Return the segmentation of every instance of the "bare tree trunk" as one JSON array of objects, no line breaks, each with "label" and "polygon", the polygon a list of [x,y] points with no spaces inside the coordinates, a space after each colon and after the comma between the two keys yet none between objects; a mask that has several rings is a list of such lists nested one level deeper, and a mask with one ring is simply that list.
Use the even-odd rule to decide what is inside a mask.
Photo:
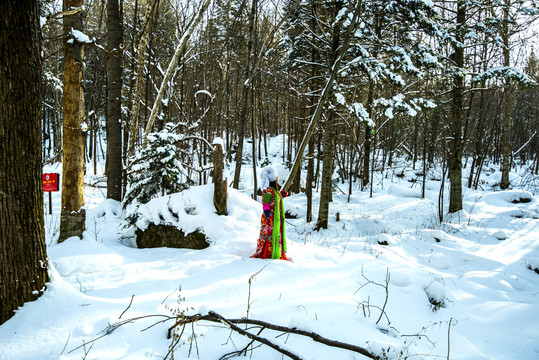
[{"label": "bare tree trunk", "polygon": [[253,45],[255,30],[255,19],[257,4],[257,0],[252,0],[251,10],[249,18],[249,37],[247,49],[247,62],[245,72],[245,81],[243,84],[242,107],[239,121],[238,138],[238,144],[236,148],[235,161],[236,162],[233,183],[233,188],[239,189],[239,185],[241,172],[243,153],[243,147],[245,135],[245,129],[247,120],[249,104],[250,104],[249,94],[250,82],[246,80],[251,79],[251,65],[253,61]]},{"label": "bare tree trunk", "polygon": [[325,129],[323,154],[324,152],[322,171],[322,183],[320,193],[319,211],[317,223],[315,228],[318,229],[322,228],[327,229],[329,216],[329,204],[331,200],[332,186],[333,161],[334,135],[333,113],[331,113],[329,118],[326,120]]},{"label": "bare tree trunk", "polygon": [[213,171],[214,193],[214,205],[216,209],[218,215],[227,215],[227,179],[223,178],[224,166],[224,150],[222,144],[214,142],[213,159],[214,167]]},{"label": "bare tree trunk", "polygon": [[120,59],[122,43],[122,35],[118,0],[107,0],[107,15],[106,19],[107,33],[107,49],[109,52],[107,55],[107,117],[106,125],[107,137],[107,157],[106,164],[107,186],[107,197],[121,202],[122,196],[122,176],[123,172],[122,157],[122,134],[121,111],[122,69],[122,64]]},{"label": "bare tree trunk", "polygon": [[[365,131],[364,154],[363,160],[362,181],[362,190],[369,184],[370,180],[370,168],[371,166],[370,161],[372,140],[373,140],[372,128],[367,122],[365,125]],[[367,110],[371,119],[372,119],[373,115],[373,108],[374,88],[374,84],[372,81],[369,83],[369,87],[367,99]],[[374,166],[374,164],[371,165]]]},{"label": "bare tree trunk", "polygon": [[308,153],[309,158],[308,159],[307,171],[306,180],[306,186],[307,206],[307,210],[306,219],[309,224],[312,220],[312,204],[313,190],[314,168],[314,141],[312,137],[309,142]]},{"label": "bare tree trunk", "polygon": [[[508,189],[510,185],[509,172],[510,171],[511,155],[510,139],[511,135],[511,125],[510,121],[512,109],[511,104],[511,93],[510,80],[506,78],[504,87],[502,100],[503,106],[503,125],[502,132],[503,136],[502,149],[502,177],[500,187],[502,189]],[[510,66],[509,29],[509,9],[511,4],[511,0],[504,0],[505,5],[503,10],[504,16],[504,21],[502,27],[502,37],[504,45],[503,48],[504,66],[508,67]]]},{"label": "bare tree trunk", "polygon": [[81,237],[85,227],[85,212],[82,208],[84,204],[84,139],[81,127],[84,117],[84,95],[82,83],[83,75],[83,61],[84,55],[83,46],[72,33],[72,29],[82,31],[83,0],[63,0],[63,10],[78,9],[64,16],[64,74],[63,97],[63,170],[61,215],[59,243],[72,236],[77,236]]},{"label": "bare tree trunk", "polygon": [[36,300],[45,288],[45,284],[49,281],[45,240],[42,176],[41,135],[41,52],[41,32],[39,22],[39,5],[37,0],[3,0],[0,4],[0,79],[0,265],[0,324],[4,323],[13,316],[15,311],[26,302]]},{"label": "bare tree trunk", "polygon": [[452,110],[450,128],[451,135],[450,150],[448,161],[450,184],[450,199],[449,212],[453,213],[462,209],[462,151],[463,147],[462,138],[462,115],[464,84],[464,78],[460,70],[464,68],[464,48],[466,12],[466,1],[459,0],[457,12],[456,44],[454,46],[454,60],[458,69],[454,77],[452,101]]}]

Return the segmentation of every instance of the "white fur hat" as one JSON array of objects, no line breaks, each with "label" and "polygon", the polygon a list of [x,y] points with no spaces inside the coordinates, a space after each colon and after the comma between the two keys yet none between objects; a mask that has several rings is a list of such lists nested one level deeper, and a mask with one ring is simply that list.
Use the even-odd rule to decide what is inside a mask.
[{"label": "white fur hat", "polygon": [[269,165],[265,167],[261,171],[260,175],[261,179],[261,190],[264,190],[269,187],[270,182],[277,180],[278,174],[277,170],[274,166],[270,165]]}]

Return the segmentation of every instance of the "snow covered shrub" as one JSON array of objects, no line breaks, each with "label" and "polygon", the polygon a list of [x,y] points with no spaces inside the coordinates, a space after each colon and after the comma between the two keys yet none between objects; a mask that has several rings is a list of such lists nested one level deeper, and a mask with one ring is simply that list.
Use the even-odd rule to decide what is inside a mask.
[{"label": "snow covered shrub", "polygon": [[[176,144],[182,140],[180,136],[171,132],[175,124],[167,123],[161,132],[148,134],[148,144],[146,148],[142,150],[132,162],[132,166],[128,175],[128,184],[126,194],[124,200],[124,208],[128,208],[128,205],[137,203],[141,204],[146,203],[154,198],[168,194],[182,191],[190,187],[194,183],[188,177],[181,161],[182,155],[179,148]],[[132,216],[134,211],[128,211]]]},{"label": "snow covered shrub", "polygon": [[447,299],[445,291],[445,287],[438,281],[432,281],[424,290],[428,297],[429,301],[432,306],[432,310],[435,311],[439,310],[441,308],[445,308],[446,306]]}]

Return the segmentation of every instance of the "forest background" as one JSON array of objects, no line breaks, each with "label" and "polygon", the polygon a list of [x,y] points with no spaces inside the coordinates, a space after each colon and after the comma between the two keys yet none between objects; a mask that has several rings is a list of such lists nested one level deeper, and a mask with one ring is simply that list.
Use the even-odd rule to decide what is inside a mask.
[{"label": "forest background", "polygon": [[[44,164],[63,161],[61,240],[82,233],[84,221],[84,172],[97,172],[98,157],[107,158],[104,182],[108,198],[123,201],[142,168],[156,159],[147,151],[152,133],[174,134],[180,173],[173,185],[162,183],[157,193],[209,182],[212,165],[210,139],[221,137],[226,151],[226,161],[236,164],[230,186],[239,188],[245,140],[251,142],[253,158],[263,165],[267,156],[267,137],[279,134],[289,134],[283,146],[283,162],[292,170],[284,188],[307,194],[307,221],[311,221],[313,187],[321,187],[317,227],[326,228],[335,173],[341,182],[359,182],[363,190],[369,190],[373,172],[392,166],[395,158],[406,157],[424,180],[433,164],[443,163],[442,181],[450,180],[449,213],[462,210],[462,162],[471,162],[471,170],[465,186],[477,188],[484,162],[501,163],[501,189],[538,184],[539,158],[536,81],[539,75],[534,49],[533,24],[539,14],[537,1],[496,0],[484,1],[343,1],[166,1],[162,0],[108,1],[39,1],[38,13],[40,17],[42,66],[41,133],[37,139]],[[526,167],[528,175],[510,183],[510,167]],[[248,186],[256,197],[256,175]],[[301,179],[299,167],[305,167],[306,177]]]},{"label": "forest background", "polygon": [[[408,156],[414,167],[421,158],[423,175],[435,161],[446,164],[451,184],[451,212],[462,209],[462,161],[472,161],[472,170],[466,185],[476,187],[484,160],[503,163],[501,188],[509,188],[508,167],[533,161],[529,171],[538,174],[537,114],[535,81],[538,76],[532,25],[538,15],[535,1],[219,1],[85,1],[65,2],[64,9],[83,7],[74,12],[81,30],[63,25],[59,1],[43,1],[42,12],[44,88],[43,111],[43,157],[46,162],[57,161],[65,148],[62,139],[62,96],[67,91],[77,93],[73,101],[82,102],[73,125],[83,127],[84,139],[64,139],[67,144],[84,141],[84,159],[94,167],[84,170],[96,172],[98,154],[107,158],[107,196],[122,201],[137,151],[144,146],[149,133],[163,130],[168,121],[174,124],[172,131],[181,134],[186,182],[207,183],[211,149],[201,139],[223,138],[228,161],[236,160],[232,187],[239,188],[243,143],[248,138],[260,163],[267,157],[267,136],[290,134],[283,150],[283,161],[290,165],[308,145],[306,191],[321,181],[324,205],[330,201],[330,176],[335,170],[344,182],[351,178],[367,188],[373,168],[391,166],[395,156]],[[63,49],[73,44],[85,49],[79,73],[82,89],[65,87]],[[287,187],[300,192],[299,172],[293,171]],[[317,222],[324,228],[326,211]],[[378,165],[373,162],[377,153],[383,157]],[[77,211],[80,202],[69,209]]]}]

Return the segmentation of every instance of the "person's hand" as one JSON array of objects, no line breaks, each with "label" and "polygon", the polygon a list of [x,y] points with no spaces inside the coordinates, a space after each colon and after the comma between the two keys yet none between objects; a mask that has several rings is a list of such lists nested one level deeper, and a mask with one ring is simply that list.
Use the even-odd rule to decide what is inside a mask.
[{"label": "person's hand", "polygon": [[288,197],[288,192],[287,191],[281,190],[281,195],[284,197]]},{"label": "person's hand", "polygon": [[266,218],[270,218],[271,216],[271,212],[268,208],[267,210],[264,210],[264,214]]}]

